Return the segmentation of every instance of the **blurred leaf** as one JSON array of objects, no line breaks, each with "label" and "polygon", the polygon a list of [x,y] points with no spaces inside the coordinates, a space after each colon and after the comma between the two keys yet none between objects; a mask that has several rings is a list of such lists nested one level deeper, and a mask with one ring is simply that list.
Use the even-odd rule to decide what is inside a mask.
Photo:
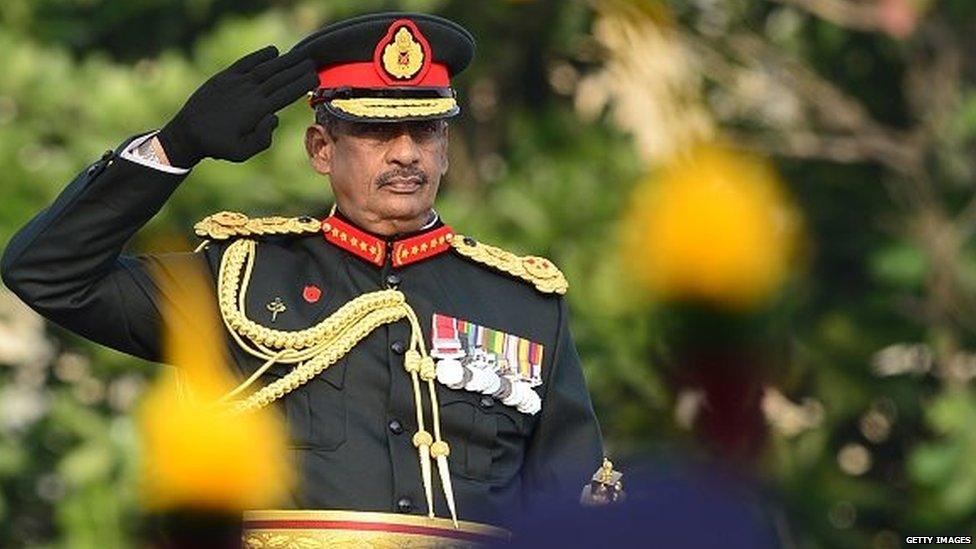
[{"label": "blurred leaf", "polygon": [[871,267],[873,275],[881,282],[900,288],[915,289],[920,288],[928,274],[928,266],[926,258],[916,247],[905,243],[897,243],[876,251],[871,258]]},{"label": "blurred leaf", "polygon": [[113,449],[102,441],[94,441],[79,447],[70,452],[60,463],[59,472],[68,483],[76,486],[104,482],[108,477],[114,462]]},{"label": "blurred leaf", "polygon": [[959,447],[921,446],[915,450],[909,463],[909,470],[916,480],[923,484],[932,486],[945,485],[951,478],[953,469],[959,457]]}]

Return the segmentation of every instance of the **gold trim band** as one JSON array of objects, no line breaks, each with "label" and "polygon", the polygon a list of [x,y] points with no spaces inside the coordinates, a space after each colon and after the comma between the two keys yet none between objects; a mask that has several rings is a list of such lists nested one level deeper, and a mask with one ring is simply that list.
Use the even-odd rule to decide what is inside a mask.
[{"label": "gold trim band", "polygon": [[407,546],[414,548],[439,547],[466,548],[480,547],[494,542],[512,539],[509,531],[497,527],[466,521],[458,521],[457,528],[452,520],[413,515],[406,515],[376,512],[321,510],[259,510],[244,512],[244,544],[246,548],[268,548],[302,546],[328,546],[354,540],[357,547],[372,548],[400,547]]},{"label": "gold trim band", "polygon": [[366,98],[334,99],[330,101],[329,105],[345,113],[355,116],[373,118],[396,118],[420,116],[434,116],[449,113],[458,106],[454,97],[442,98],[417,99],[407,98]]}]

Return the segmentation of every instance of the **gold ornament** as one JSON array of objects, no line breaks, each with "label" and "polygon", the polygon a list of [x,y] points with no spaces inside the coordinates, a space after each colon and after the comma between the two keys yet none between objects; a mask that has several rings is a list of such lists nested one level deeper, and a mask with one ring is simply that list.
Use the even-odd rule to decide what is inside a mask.
[{"label": "gold ornament", "polygon": [[225,240],[232,237],[265,235],[302,234],[308,234],[320,231],[321,225],[320,221],[309,216],[289,217],[274,216],[261,218],[250,218],[242,213],[226,211],[222,211],[208,216],[194,225],[194,230],[197,235],[212,240]]},{"label": "gold ornament", "polygon": [[590,482],[584,485],[579,502],[586,506],[602,506],[621,502],[626,499],[626,494],[623,488],[622,478],[623,474],[618,471],[614,470],[612,462],[605,457],[602,465],[594,474]]},{"label": "gold ornament", "polygon": [[423,66],[424,54],[422,46],[414,37],[408,27],[404,26],[399,28],[395,34],[393,41],[385,46],[382,55],[382,66],[387,73],[396,79],[407,80],[416,76]]},{"label": "gold ornament", "polygon": [[532,283],[539,292],[546,293],[565,294],[568,289],[568,282],[562,272],[549,260],[538,256],[519,256],[497,247],[481,243],[462,235],[455,235],[451,241],[452,246],[461,254],[474,260],[516,277]]}]

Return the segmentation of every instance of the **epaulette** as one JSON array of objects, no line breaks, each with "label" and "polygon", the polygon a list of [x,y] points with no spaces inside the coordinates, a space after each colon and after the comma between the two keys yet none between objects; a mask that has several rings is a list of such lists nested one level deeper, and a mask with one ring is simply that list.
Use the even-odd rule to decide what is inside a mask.
[{"label": "epaulette", "polygon": [[539,292],[546,293],[565,294],[568,288],[568,282],[562,272],[548,259],[536,256],[519,256],[497,247],[478,242],[473,238],[461,235],[455,235],[451,241],[452,247],[462,255],[503,272],[532,283]]},{"label": "epaulette", "polygon": [[234,237],[265,235],[297,235],[315,233],[321,231],[321,221],[309,216],[291,217],[276,216],[256,218],[251,218],[238,212],[222,211],[206,217],[194,225],[194,231],[198,236],[212,240],[224,240]]}]

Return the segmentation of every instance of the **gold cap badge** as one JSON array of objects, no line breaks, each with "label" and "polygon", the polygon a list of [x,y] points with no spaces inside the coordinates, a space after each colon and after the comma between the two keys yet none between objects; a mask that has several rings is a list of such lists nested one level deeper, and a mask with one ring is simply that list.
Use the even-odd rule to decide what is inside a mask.
[{"label": "gold cap badge", "polygon": [[407,19],[401,19],[392,23],[383,38],[378,42],[374,56],[374,63],[379,66],[380,75],[392,85],[408,85],[413,84],[422,78],[430,66],[431,51],[429,43],[414,22]]},{"label": "gold cap badge", "polygon": [[416,75],[423,66],[424,55],[420,43],[415,40],[407,27],[400,27],[395,36],[394,41],[384,47],[382,62],[384,70],[393,77],[399,79],[409,79]]}]

